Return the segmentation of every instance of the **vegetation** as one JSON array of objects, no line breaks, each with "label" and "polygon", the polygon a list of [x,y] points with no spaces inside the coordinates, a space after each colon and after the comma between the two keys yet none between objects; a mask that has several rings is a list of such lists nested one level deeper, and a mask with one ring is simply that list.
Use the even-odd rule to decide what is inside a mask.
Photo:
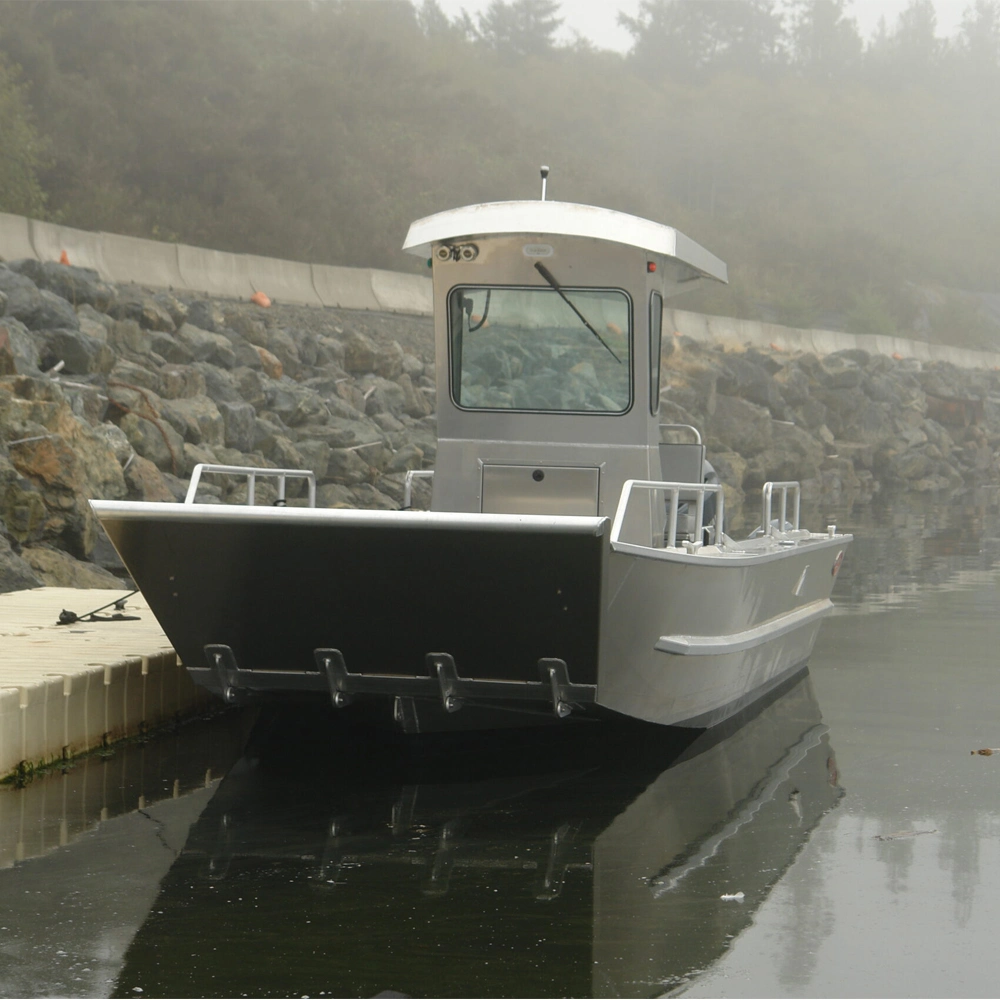
[{"label": "vegetation", "polygon": [[635,17],[622,19],[634,42],[625,56],[582,43],[557,44],[561,10],[555,0],[495,0],[481,15],[448,18],[435,1],[124,3],[0,2],[0,209],[38,215],[47,203],[69,225],[321,262],[397,268],[412,266],[398,250],[410,219],[462,203],[537,196],[539,163],[551,164],[550,196],[600,204],[673,223],[730,263],[732,285],[682,300],[685,307],[782,322],[922,335],[961,343],[965,326],[990,330],[974,296],[951,302],[949,288],[995,292],[1000,263],[1000,203],[994,191],[1000,139],[1000,0],[974,0],[954,41],[936,39],[931,0],[914,0],[897,21],[863,45],[846,0],[643,0]]}]

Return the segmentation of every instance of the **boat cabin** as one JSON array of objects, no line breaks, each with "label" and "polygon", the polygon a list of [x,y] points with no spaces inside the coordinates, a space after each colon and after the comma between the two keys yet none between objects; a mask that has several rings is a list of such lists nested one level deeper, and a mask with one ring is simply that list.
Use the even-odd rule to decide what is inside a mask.
[{"label": "boat cabin", "polygon": [[433,275],[437,376],[438,449],[433,484],[432,510],[475,513],[612,516],[626,479],[701,482],[704,450],[695,430],[690,441],[661,447],[659,404],[660,355],[664,301],[707,280],[727,281],[726,264],[671,227],[611,210],[577,204],[540,200],[481,204],[443,212],[412,223],[403,249],[427,259]]}]

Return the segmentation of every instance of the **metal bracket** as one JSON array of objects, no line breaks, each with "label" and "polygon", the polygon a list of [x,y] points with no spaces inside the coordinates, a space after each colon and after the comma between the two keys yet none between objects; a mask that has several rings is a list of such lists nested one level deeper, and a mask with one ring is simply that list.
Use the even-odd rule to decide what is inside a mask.
[{"label": "metal bracket", "polygon": [[342,708],[350,704],[352,700],[349,686],[348,671],[341,651],[337,649],[316,650],[316,658],[326,675],[331,696],[333,707]]},{"label": "metal bracket", "polygon": [[570,715],[574,707],[570,700],[571,685],[569,680],[567,666],[564,660],[556,658],[544,658],[537,661],[543,683],[550,684],[553,710],[558,719],[565,718]]},{"label": "metal bracket", "polygon": [[426,662],[431,676],[437,678],[443,707],[450,713],[458,711],[462,706],[463,702],[460,696],[460,681],[453,657],[446,653],[429,653],[426,657]]},{"label": "metal bracket", "polygon": [[227,704],[239,704],[245,699],[245,692],[241,690],[239,679],[239,667],[230,646],[222,644],[209,644],[203,648],[210,667],[218,684],[222,697]]}]

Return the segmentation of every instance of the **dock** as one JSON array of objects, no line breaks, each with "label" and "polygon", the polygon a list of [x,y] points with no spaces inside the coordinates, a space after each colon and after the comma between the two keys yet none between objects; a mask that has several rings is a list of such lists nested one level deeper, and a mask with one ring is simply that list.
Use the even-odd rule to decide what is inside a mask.
[{"label": "dock", "polygon": [[[0,779],[33,770],[143,732],[210,706],[213,697],[191,681],[141,594],[128,597],[123,614],[137,620],[94,620],[86,614],[128,592],[46,587],[0,595]],[[76,613],[82,619],[63,626],[57,623],[64,608]],[[115,609],[107,608],[100,617],[114,616]]]}]

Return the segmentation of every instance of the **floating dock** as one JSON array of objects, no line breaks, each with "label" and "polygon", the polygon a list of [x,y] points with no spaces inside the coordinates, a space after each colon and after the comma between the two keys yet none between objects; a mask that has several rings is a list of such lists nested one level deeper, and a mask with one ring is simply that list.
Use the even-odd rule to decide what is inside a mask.
[{"label": "floating dock", "polygon": [[[128,597],[123,614],[137,620],[91,620],[85,614],[128,592],[45,587],[0,595],[0,779],[113,743],[210,706],[211,695],[193,684],[141,594]],[[69,609],[84,619],[63,625],[57,624],[62,610]],[[108,607],[101,615],[110,616],[117,612]]]}]

